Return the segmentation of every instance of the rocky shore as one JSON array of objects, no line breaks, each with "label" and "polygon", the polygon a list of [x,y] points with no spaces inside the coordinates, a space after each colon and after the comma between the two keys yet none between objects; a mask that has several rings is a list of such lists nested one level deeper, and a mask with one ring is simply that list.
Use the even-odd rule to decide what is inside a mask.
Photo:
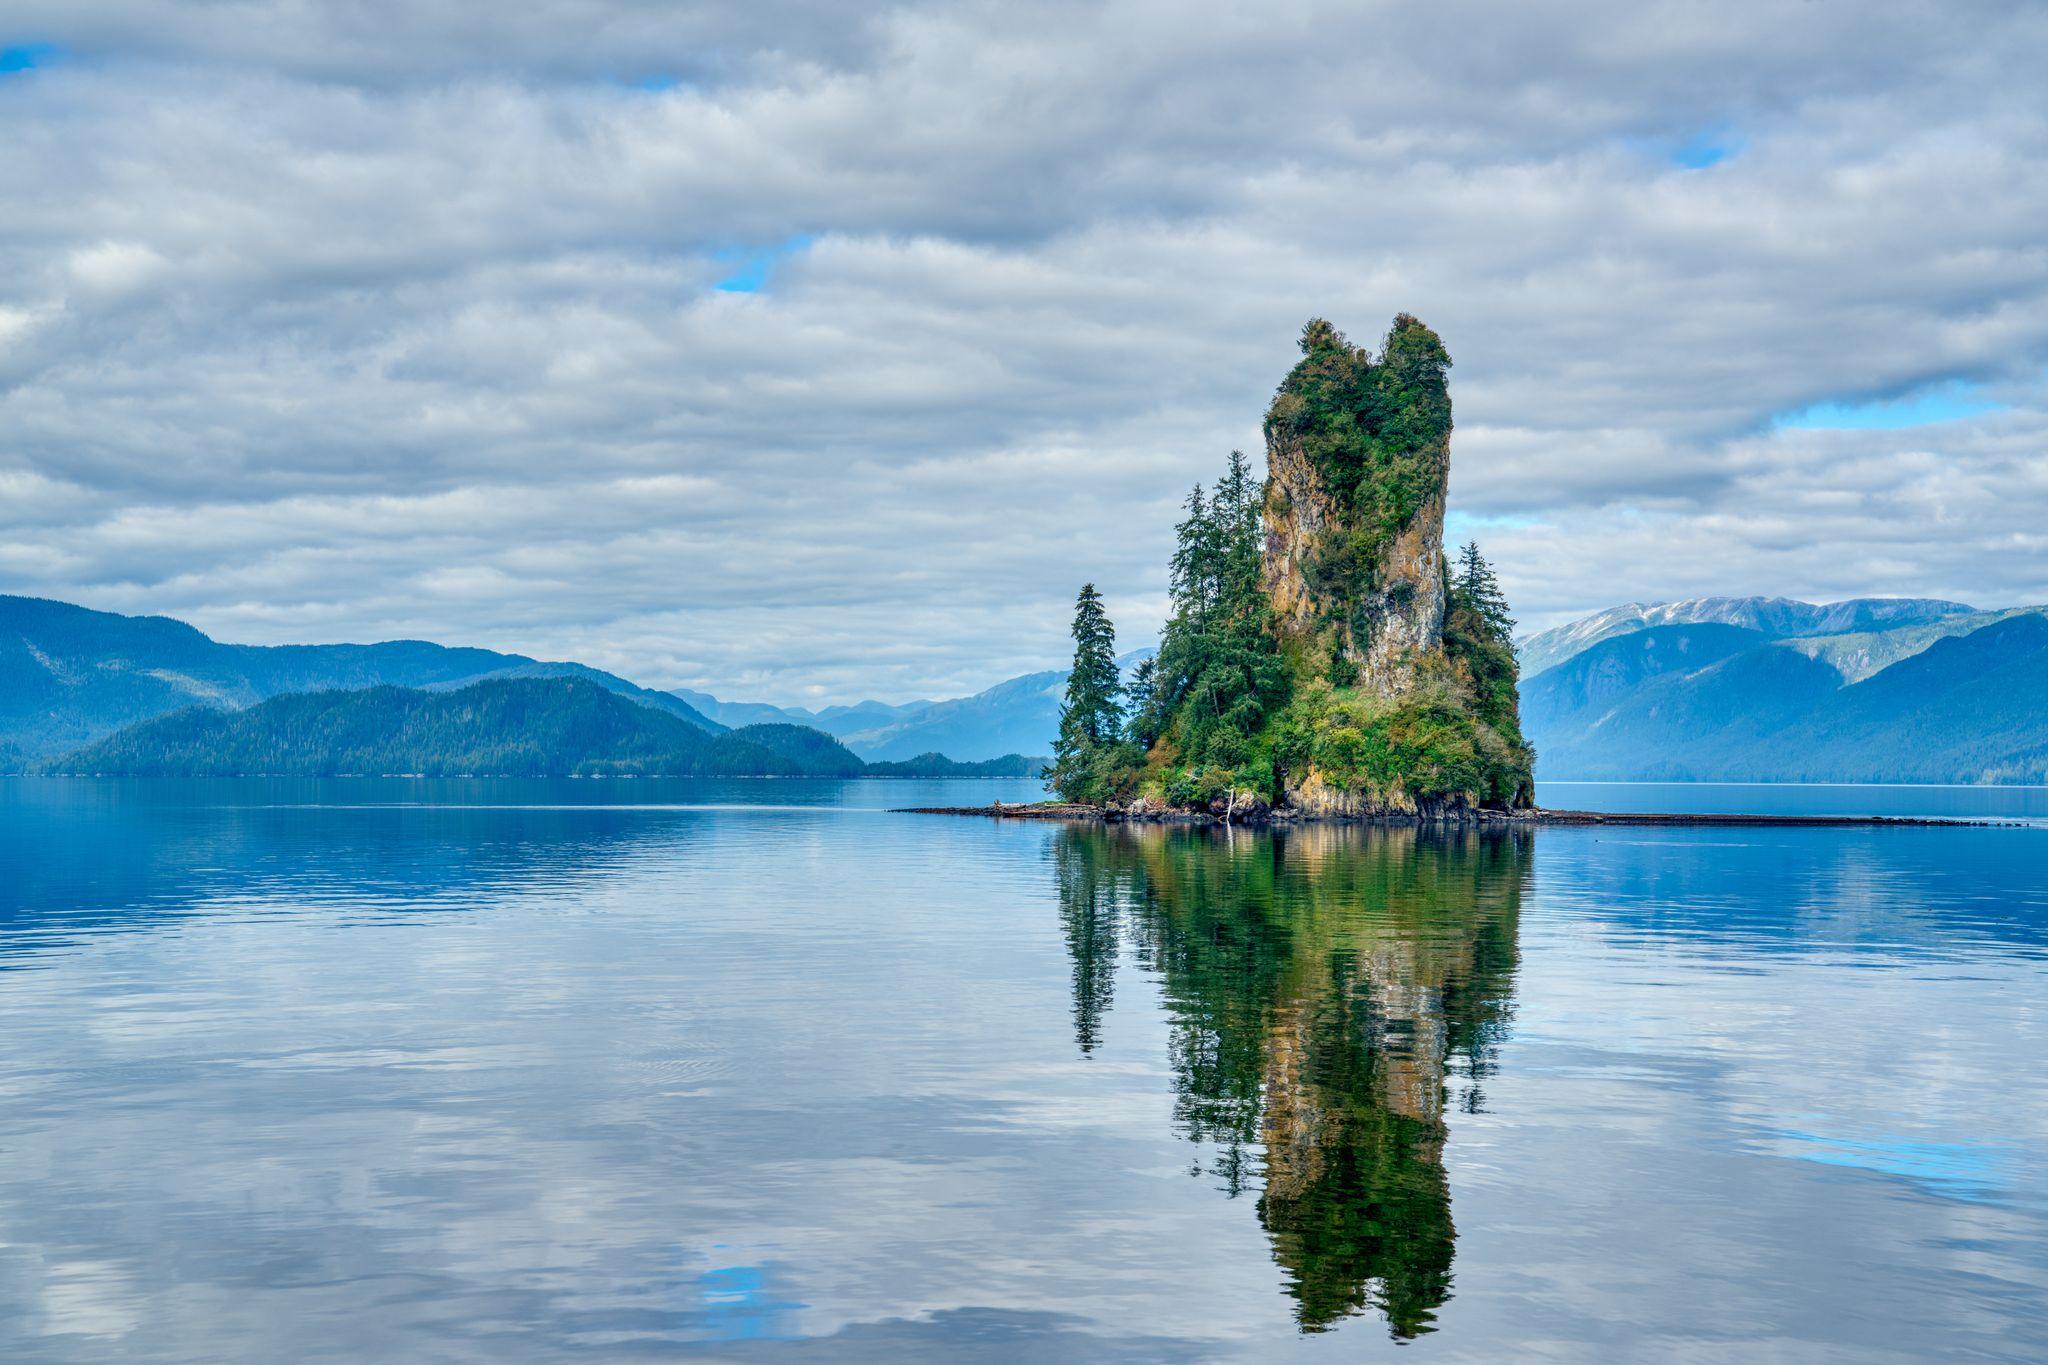
[{"label": "rocky shore", "polygon": [[1230,816],[1211,812],[1162,809],[1142,805],[1129,809],[1070,803],[997,803],[984,806],[901,808],[898,813],[1077,822],[1268,828],[1315,823],[1403,825],[1423,824],[1515,829],[1540,825],[1570,826],[1739,827],[1981,827],[2010,825],[2018,822],[1961,818],[1785,814],[1604,812],[1534,809],[1506,812],[1465,808],[1420,814],[1313,814],[1258,808]]}]

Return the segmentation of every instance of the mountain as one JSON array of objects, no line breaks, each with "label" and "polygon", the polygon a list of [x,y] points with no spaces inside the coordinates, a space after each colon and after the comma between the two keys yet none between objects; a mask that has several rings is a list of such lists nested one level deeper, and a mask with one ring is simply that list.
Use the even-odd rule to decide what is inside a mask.
[{"label": "mountain", "polygon": [[1780,733],[1770,753],[1755,754],[1747,770],[1782,780],[1824,780],[1814,774],[1857,771],[1873,781],[2041,783],[2048,780],[2048,617],[2028,612],[2012,616],[1964,636],[1943,639],[1833,696],[1831,706]]},{"label": "mountain", "polygon": [[525,661],[471,677],[429,685],[431,690],[449,690],[480,681],[525,678],[581,678],[642,705],[664,711],[708,732],[715,733],[726,726],[710,719],[676,694],[643,687],[608,672],[575,662]]},{"label": "mountain", "polygon": [[809,714],[801,708],[782,708],[763,703],[725,702],[710,694],[679,688],[669,694],[717,724],[729,728],[737,728],[752,724],[810,724]]},{"label": "mountain", "polygon": [[1973,614],[1976,609],[1960,603],[1933,599],[1862,598],[1818,605],[1788,598],[1754,597],[1710,597],[1651,604],[1629,603],[1522,639],[1516,643],[1524,677],[1532,677],[1605,640],[1658,626],[1712,623],[1741,627],[1775,638],[1840,635],[1855,632],[1887,631]]},{"label": "mountain", "polygon": [[662,709],[704,733],[725,729],[677,698],[651,692],[608,673],[580,665],[545,663],[517,655],[417,641],[324,645],[252,646],[219,643],[185,623],[161,617],[132,617],[41,599],[0,595],[0,771],[16,771],[137,722],[199,704],[237,709],[283,693],[393,686],[412,688],[457,687],[488,677],[570,673]]},{"label": "mountain", "polygon": [[922,700],[898,704],[867,700],[856,703],[832,705],[815,711],[802,707],[779,707],[768,703],[724,701],[711,694],[687,689],[675,689],[671,694],[708,718],[733,729],[754,724],[794,724],[817,730],[842,739],[855,733],[882,728],[913,715],[937,703]]},{"label": "mountain", "polygon": [[[1009,757],[1050,754],[1054,746],[1068,673],[1059,668],[1014,677],[968,697],[900,706],[893,717],[867,728],[835,731],[849,747],[870,761],[912,760],[936,751],[970,762]],[[1120,655],[1116,662],[1127,687],[1140,663],[1157,655],[1149,646]],[[849,714],[881,703],[864,703],[859,707],[838,709]],[[831,718],[833,723],[844,723],[844,716]]]},{"label": "mountain", "polygon": [[[1954,619],[1986,619],[1965,634],[1941,635],[1928,626],[1809,639],[1772,639],[1761,632],[1714,624],[1654,627],[1602,641],[1523,685],[1524,722],[1548,779],[1893,782],[2034,782],[2048,778],[2048,619],[2039,609]],[[1865,674],[1859,662],[1891,656],[1897,660]],[[1836,659],[1858,664],[1846,673]]]},{"label": "mountain", "polygon": [[669,712],[638,704],[586,678],[498,678],[447,691],[380,686],[365,689],[283,694],[234,712],[202,705],[138,723],[52,763],[53,770],[75,775],[188,776],[490,775],[495,776],[599,775],[780,776],[802,774],[804,764],[738,733],[714,733]]},{"label": "mountain", "polygon": [[1921,652],[1940,639],[1971,634],[1988,625],[2017,616],[2042,612],[2043,607],[2022,607],[1947,616],[1931,623],[1881,631],[1867,631],[1794,640],[1787,645],[1829,664],[1849,683],[1858,682],[1899,661]]},{"label": "mountain", "polygon": [[933,750],[970,759],[1022,752],[1048,753],[1056,732],[1066,674],[1061,669],[1016,677],[968,697],[934,703],[882,726],[843,735],[845,743],[868,760],[910,759]]},{"label": "mountain", "polygon": [[[679,689],[673,694],[716,722],[736,727],[763,723],[799,725],[831,734],[865,760],[897,763],[924,758],[937,751],[952,756],[947,762],[972,764],[1003,759],[1036,762],[1019,756],[1049,754],[1054,746],[1067,675],[1065,670],[1045,670],[1008,679],[971,696],[939,701],[916,701],[894,704],[870,700],[812,710],[759,703],[726,702],[708,693]],[[1116,660],[1127,685],[1140,663],[1158,652],[1148,647],[1125,653]]]},{"label": "mountain", "polygon": [[757,745],[790,761],[805,776],[849,778],[865,775],[867,767],[862,760],[831,736],[805,726],[781,723],[765,723],[746,726],[729,732],[731,738]]},{"label": "mountain", "polygon": [[927,700],[896,704],[867,700],[858,703],[829,706],[808,714],[806,723],[841,738],[858,733],[885,728],[908,719],[939,703]]},{"label": "mountain", "polygon": [[1762,632],[1733,626],[1708,624],[1655,627],[1604,642],[1523,683],[1522,700],[1525,717],[1541,716],[1553,732],[1572,719],[1596,724],[1608,709],[1653,680],[1669,673],[1695,671],[1770,641]]},{"label": "mountain", "polygon": [[1803,717],[1842,684],[1834,669],[1803,654],[1780,648],[1760,632],[1713,624],[1659,627],[1606,641],[1524,684],[1523,719],[1544,776],[1598,780],[1677,780],[1725,776],[1717,767],[1726,754]]}]

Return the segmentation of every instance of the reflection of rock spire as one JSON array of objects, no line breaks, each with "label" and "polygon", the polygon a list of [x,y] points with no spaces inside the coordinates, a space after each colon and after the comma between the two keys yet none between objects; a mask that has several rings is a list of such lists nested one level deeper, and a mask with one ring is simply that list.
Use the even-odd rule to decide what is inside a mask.
[{"label": "reflection of rock spire", "polygon": [[[1073,831],[1060,846],[1062,901],[1071,946],[1086,899],[1072,883],[1084,870],[1118,891],[1134,916],[1129,936],[1161,981],[1172,1016],[1177,1117],[1190,1138],[1223,1146],[1217,1172],[1240,1169],[1246,1144],[1264,1148],[1259,1214],[1307,1331],[1375,1306],[1398,1337],[1424,1332],[1449,1292],[1455,1232],[1443,1163],[1444,1113],[1453,1068],[1480,1076],[1504,1026],[1515,961],[1515,923],[1528,852],[1523,837],[1320,827],[1232,845],[1205,835],[1158,831]],[[1076,1017],[1082,1018],[1083,953],[1076,948]],[[1107,998],[1091,983],[1086,997],[1097,1014]],[[1121,890],[1129,869],[1142,870],[1142,885]]]}]

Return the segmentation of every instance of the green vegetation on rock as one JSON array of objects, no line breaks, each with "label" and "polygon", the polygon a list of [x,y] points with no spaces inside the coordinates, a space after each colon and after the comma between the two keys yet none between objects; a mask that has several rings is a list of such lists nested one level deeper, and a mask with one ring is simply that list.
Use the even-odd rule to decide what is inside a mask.
[{"label": "green vegetation on rock", "polygon": [[1377,585],[1375,571],[1388,545],[1442,487],[1439,452],[1450,435],[1452,418],[1446,373],[1452,362],[1438,335],[1409,314],[1397,316],[1376,362],[1366,347],[1355,346],[1325,319],[1311,319],[1299,339],[1303,356],[1280,386],[1266,414],[1265,429],[1269,447],[1286,442],[1297,445],[1333,496],[1342,519],[1323,528],[1306,568],[1313,586],[1326,598],[1341,603]]},{"label": "green vegetation on rock", "polygon": [[1236,452],[1211,494],[1197,486],[1186,502],[1171,568],[1172,609],[1155,662],[1138,676],[1126,737],[1145,752],[1142,772],[1059,786],[1067,798],[1118,802],[1132,785],[1147,804],[1236,815],[1281,806],[1307,815],[1423,814],[1526,807],[1533,797],[1532,753],[1521,733],[1512,619],[1491,569],[1472,544],[1452,575],[1440,543],[1452,419],[1446,377],[1451,360],[1435,333],[1405,313],[1397,317],[1377,358],[1319,318],[1302,331],[1302,359],[1284,380],[1266,417],[1270,481],[1255,480],[1245,456]]}]

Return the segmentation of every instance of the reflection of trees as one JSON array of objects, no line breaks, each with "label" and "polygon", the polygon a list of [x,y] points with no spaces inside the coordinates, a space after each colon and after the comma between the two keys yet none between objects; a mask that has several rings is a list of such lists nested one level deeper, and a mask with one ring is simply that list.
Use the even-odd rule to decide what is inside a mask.
[{"label": "reflection of trees", "polygon": [[1520,895],[1529,862],[1526,835],[1324,826],[1262,836],[1148,828],[1069,829],[1056,845],[1062,912],[1074,967],[1076,1033],[1084,1052],[1097,1047],[1120,944],[1160,979],[1170,1018],[1177,1122],[1191,1139],[1217,1148],[1212,1170],[1230,1194],[1259,1186],[1258,1210],[1306,1331],[1323,1330],[1346,1315],[1377,1307],[1399,1338],[1425,1332],[1449,1294],[1455,1234],[1443,1161],[1444,1111],[1455,1086],[1473,1108],[1509,1013]]}]

